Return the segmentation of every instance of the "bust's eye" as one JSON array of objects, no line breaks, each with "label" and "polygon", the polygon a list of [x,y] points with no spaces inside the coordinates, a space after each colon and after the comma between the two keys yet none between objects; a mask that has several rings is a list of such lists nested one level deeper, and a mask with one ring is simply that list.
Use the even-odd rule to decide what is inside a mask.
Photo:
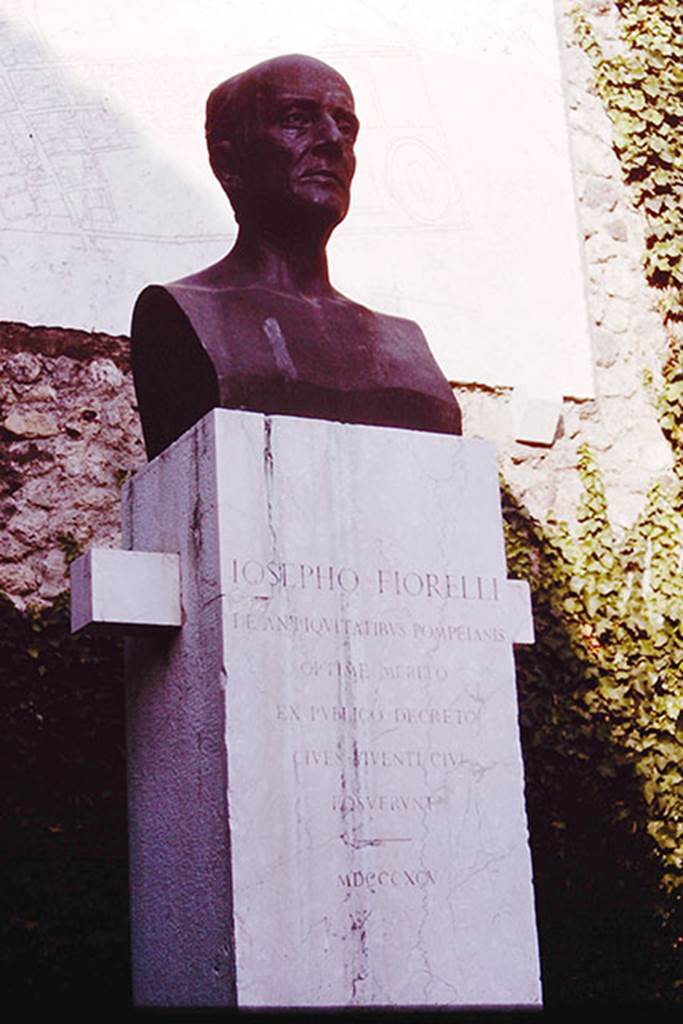
[{"label": "bust's eye", "polygon": [[284,114],[281,119],[281,125],[286,128],[304,128],[310,126],[310,116],[304,112],[299,110],[293,110]]},{"label": "bust's eye", "polygon": [[355,138],[356,132],[357,131],[355,122],[342,118],[337,120],[337,125],[340,132],[346,137],[351,139]]}]

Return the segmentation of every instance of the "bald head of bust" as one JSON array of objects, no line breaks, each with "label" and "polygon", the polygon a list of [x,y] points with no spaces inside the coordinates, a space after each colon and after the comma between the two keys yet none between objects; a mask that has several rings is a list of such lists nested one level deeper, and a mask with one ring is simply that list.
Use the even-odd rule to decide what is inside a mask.
[{"label": "bald head of bust", "polygon": [[344,78],[330,66],[309,56],[289,55],[269,60],[223,82],[212,91],[206,105],[206,136],[211,167],[232,205],[240,227],[252,225],[261,230],[290,233],[314,231],[326,238],[348,212],[351,182],[355,169],[354,145],[358,131],[353,96]]}]

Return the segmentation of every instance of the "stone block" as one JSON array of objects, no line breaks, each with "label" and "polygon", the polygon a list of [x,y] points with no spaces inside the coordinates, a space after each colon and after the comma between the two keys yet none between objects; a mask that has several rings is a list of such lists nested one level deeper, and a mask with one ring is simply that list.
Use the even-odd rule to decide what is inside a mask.
[{"label": "stone block", "polygon": [[137,629],[174,629],[181,625],[180,602],[179,558],[177,554],[95,548],[75,559],[71,566],[71,631],[77,633],[86,629],[93,631],[106,625],[107,631],[133,632]]},{"label": "stone block", "polygon": [[49,515],[47,511],[30,505],[18,504],[18,510],[10,519],[7,528],[9,532],[21,541],[36,547],[40,546],[49,524]]},{"label": "stone block", "polygon": [[542,398],[530,395],[520,388],[516,388],[513,393],[511,402],[515,441],[535,444],[548,447],[552,445],[557,433],[562,406],[561,396]]},{"label": "stone block", "polygon": [[137,1005],[275,1007],[450,1007],[539,1005],[540,989],[512,651],[514,624],[507,587],[495,453],[488,441],[216,409],[132,479],[124,491],[124,544],[180,554],[184,627],[168,638],[138,636],[126,643],[131,904],[134,994]]},{"label": "stone block", "polygon": [[628,330],[631,314],[632,306],[629,300],[616,297],[612,297],[607,302],[604,316],[602,320],[606,329],[615,334],[622,333]]},{"label": "stone block", "polygon": [[99,359],[92,362],[89,368],[89,374],[93,382],[97,386],[102,386],[117,390],[122,386],[123,380],[123,375],[121,371],[111,359]]},{"label": "stone block", "polygon": [[45,412],[12,410],[5,419],[2,425],[7,432],[19,438],[47,438],[55,435],[60,431],[54,416]]},{"label": "stone block", "polygon": [[604,282],[606,291],[609,296],[616,296],[623,299],[628,299],[633,293],[635,288],[640,282],[629,269],[628,262],[614,259],[608,262],[605,272]]},{"label": "stone block", "polygon": [[40,375],[42,370],[42,366],[39,358],[32,353],[20,351],[9,356],[5,363],[5,370],[9,377],[20,383],[32,383],[36,381]]},{"label": "stone block", "polygon": [[583,190],[582,201],[588,207],[600,207],[611,211],[615,206],[620,194],[618,186],[611,180],[601,177],[592,177],[587,180]]},{"label": "stone block", "polygon": [[617,360],[624,352],[625,347],[623,340],[617,338],[607,330],[597,327],[593,333],[595,348],[597,365],[602,368],[609,368],[613,366]]},{"label": "stone block", "polygon": [[623,218],[615,218],[606,225],[608,232],[612,239],[619,242],[626,242],[628,239],[628,228],[626,222]]},{"label": "stone block", "polygon": [[40,382],[27,389],[27,397],[32,403],[41,402],[48,402],[52,403],[57,401],[57,393],[52,385],[44,382]]}]

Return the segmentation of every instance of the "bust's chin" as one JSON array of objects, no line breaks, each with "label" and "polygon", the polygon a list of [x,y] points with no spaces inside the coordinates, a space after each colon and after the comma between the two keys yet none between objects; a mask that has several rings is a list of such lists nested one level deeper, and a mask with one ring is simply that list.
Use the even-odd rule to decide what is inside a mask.
[{"label": "bust's chin", "polygon": [[255,197],[236,211],[238,222],[244,231],[254,230],[260,233],[294,239],[318,239],[323,245],[331,232],[346,216],[349,206],[349,195],[341,195],[339,189],[305,187],[290,195],[285,203],[281,197]]},{"label": "bust's chin", "polygon": [[350,198],[348,189],[334,180],[329,178],[306,177],[298,181],[293,192],[293,196],[297,204],[302,207],[329,211],[329,216],[337,223],[346,216],[349,206]]}]

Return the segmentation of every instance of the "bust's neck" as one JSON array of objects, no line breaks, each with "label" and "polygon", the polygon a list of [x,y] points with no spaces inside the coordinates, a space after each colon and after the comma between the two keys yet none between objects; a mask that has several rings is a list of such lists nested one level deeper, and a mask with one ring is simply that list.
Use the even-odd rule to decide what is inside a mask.
[{"label": "bust's neck", "polygon": [[283,238],[263,230],[240,226],[237,241],[225,260],[225,268],[235,286],[242,287],[257,285],[279,291],[313,298],[333,295],[333,290],[330,284],[325,249],[326,237]]}]

